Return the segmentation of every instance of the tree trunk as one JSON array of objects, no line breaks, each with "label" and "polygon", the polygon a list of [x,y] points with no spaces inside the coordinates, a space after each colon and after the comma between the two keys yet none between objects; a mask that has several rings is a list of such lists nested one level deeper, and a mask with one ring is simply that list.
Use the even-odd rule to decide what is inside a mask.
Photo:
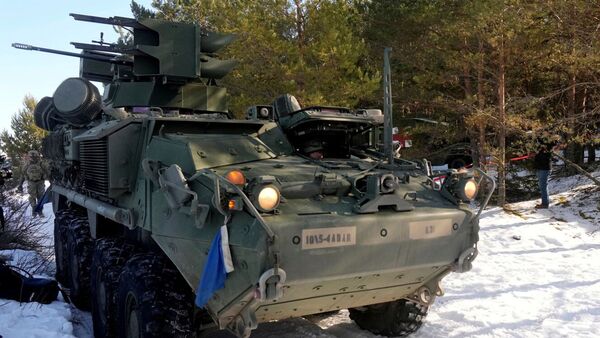
[{"label": "tree trunk", "polygon": [[294,3],[296,11],[296,29],[297,31],[298,45],[301,50],[304,46],[305,39],[304,34],[304,30],[305,18],[302,7],[302,0],[294,0]]},{"label": "tree trunk", "polygon": [[[302,0],[294,0],[295,10],[296,12],[295,19],[297,38],[297,43],[299,54],[300,62],[304,62],[304,58],[305,48],[306,44],[304,31],[305,25],[305,14],[303,11],[303,7]],[[295,77],[298,93],[303,96],[305,87],[305,79],[303,74],[297,74]]]},{"label": "tree trunk", "polygon": [[506,155],[506,118],[505,85],[506,87],[505,78],[505,53],[503,40],[502,39],[499,46],[498,65],[498,86],[497,90],[498,108],[498,119],[499,123],[498,130],[498,154],[497,158],[498,176],[498,203],[502,208],[506,202],[506,165],[505,161]]},{"label": "tree trunk", "polygon": [[[469,63],[466,60],[463,64],[464,99],[467,107],[472,107],[473,99],[473,88],[471,76],[471,68]],[[475,165],[479,165],[479,161],[480,155],[478,144],[477,130],[473,128],[467,128],[466,132],[469,139],[470,147],[472,151],[471,157]],[[463,46],[465,55],[468,53],[468,45],[466,39]],[[465,119],[463,118],[467,115],[463,114],[461,116],[461,122],[464,126]],[[466,112],[471,114],[474,112]]]},{"label": "tree trunk", "polygon": [[[473,93],[471,75],[471,67],[468,61],[463,62],[463,77],[465,96],[465,100],[469,103],[471,103],[473,97]],[[463,50],[465,55],[469,54],[468,53],[468,44],[466,40],[463,43]]]},{"label": "tree trunk", "polygon": [[[485,107],[484,80],[484,65],[483,46],[483,42],[479,40],[479,46],[478,50],[480,55],[478,62],[477,69],[477,90],[478,110],[479,114],[483,114]],[[481,118],[481,120],[478,125],[478,140],[477,144],[478,148],[477,150],[478,156],[478,163],[482,170],[486,171],[486,165],[485,142],[486,144],[485,132],[486,126]]]},{"label": "tree trunk", "polygon": [[[577,91],[576,87],[577,83],[577,75],[571,74],[569,81],[568,102],[567,118],[568,136],[567,140],[571,139],[578,134],[577,125],[575,118],[577,111]],[[579,165],[583,165],[584,153],[583,147],[580,143],[570,142],[565,149],[565,155],[570,161]],[[572,175],[577,172],[572,166],[567,169],[568,173]]]},{"label": "tree trunk", "polygon": [[[593,142],[589,142],[583,149],[587,149],[588,154],[587,161],[588,165],[596,161],[596,157],[594,144]],[[589,88],[585,87],[583,93],[582,103],[581,105],[582,113],[585,115],[587,112],[586,106],[587,106],[588,93],[588,89]],[[588,130],[594,130],[592,129],[596,127],[594,122],[590,124],[586,124],[586,127],[590,129]],[[584,159],[583,163],[584,161],[585,163],[585,157]]]},{"label": "tree trunk", "polygon": [[587,147],[588,155],[588,164],[590,164],[596,161],[595,146],[593,143],[589,143]]},{"label": "tree trunk", "polygon": [[600,186],[600,180],[596,178],[575,163],[574,163],[562,156],[556,153],[553,153],[553,155],[560,159],[564,161],[567,166],[571,167],[579,173],[593,181],[597,186]]}]

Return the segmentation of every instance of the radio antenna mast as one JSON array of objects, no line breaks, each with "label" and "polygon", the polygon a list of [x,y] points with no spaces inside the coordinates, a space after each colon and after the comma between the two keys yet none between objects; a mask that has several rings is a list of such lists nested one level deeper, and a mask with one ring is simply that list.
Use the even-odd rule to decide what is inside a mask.
[{"label": "radio antenna mast", "polygon": [[394,155],[392,131],[393,125],[392,103],[391,74],[389,55],[391,48],[384,48],[384,79],[383,83],[384,95],[384,152],[389,164],[394,164]]}]

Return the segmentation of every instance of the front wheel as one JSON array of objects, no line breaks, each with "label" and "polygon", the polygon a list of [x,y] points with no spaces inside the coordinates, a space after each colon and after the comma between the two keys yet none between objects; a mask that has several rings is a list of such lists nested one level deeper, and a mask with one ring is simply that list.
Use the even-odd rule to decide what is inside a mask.
[{"label": "front wheel", "polygon": [[68,274],[68,262],[67,260],[68,256],[66,244],[66,235],[71,221],[77,216],[73,210],[67,209],[56,211],[54,222],[55,259],[56,269],[56,280],[64,286],[68,287],[70,286]]},{"label": "front wheel", "polygon": [[117,297],[117,331],[120,337],[127,338],[168,337],[185,337],[192,336],[192,325],[191,321],[193,308],[193,301],[192,292],[176,271],[162,258],[154,254],[138,254],[131,258],[125,266],[120,276]]},{"label": "front wheel", "polygon": [[90,270],[94,240],[90,237],[89,225],[86,219],[82,217],[76,217],[71,221],[66,233],[66,261],[68,264],[68,273],[70,293],[69,297],[74,305],[79,308],[85,310],[89,310],[90,306]]},{"label": "front wheel", "polygon": [[349,309],[350,317],[360,328],[371,332],[375,334],[386,336],[406,336],[417,331],[422,325],[428,311],[428,307],[408,300],[399,300],[397,301],[373,305],[358,309]]}]

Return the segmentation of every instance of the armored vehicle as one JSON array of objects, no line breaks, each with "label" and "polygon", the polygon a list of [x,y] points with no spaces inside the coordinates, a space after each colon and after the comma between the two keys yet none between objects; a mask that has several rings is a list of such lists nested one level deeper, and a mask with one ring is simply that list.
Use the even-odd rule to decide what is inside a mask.
[{"label": "armored vehicle", "polygon": [[[51,97],[42,98],[35,110],[35,123],[50,132],[44,143],[44,156],[52,161],[52,202],[55,215],[55,244],[57,279],[70,290],[70,299],[78,308],[91,309],[95,336],[152,337],[184,336],[223,328],[245,338],[262,322],[346,309],[359,326],[374,333],[393,336],[408,334],[418,329],[434,299],[443,294],[439,281],[450,272],[468,272],[477,253],[479,214],[468,207],[486,178],[481,173],[449,171],[441,188],[435,186],[426,161],[412,162],[387,156],[382,150],[382,137],[386,115],[377,110],[316,106],[302,108],[292,95],[283,95],[270,104],[248,108],[246,120],[233,120],[226,103],[226,90],[216,84],[236,63],[217,59],[216,52],[232,41],[231,35],[209,32],[196,25],[148,19],[108,18],[71,14],[77,20],[124,26],[132,31],[133,45],[73,43],[82,53],[65,52],[19,44],[14,47],[81,57],[79,77],[65,79]],[[103,83],[103,96],[91,81]]]}]

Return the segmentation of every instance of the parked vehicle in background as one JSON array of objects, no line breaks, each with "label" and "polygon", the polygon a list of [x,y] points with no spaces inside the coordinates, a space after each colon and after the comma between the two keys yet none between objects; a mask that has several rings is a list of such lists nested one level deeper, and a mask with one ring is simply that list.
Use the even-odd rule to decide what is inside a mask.
[{"label": "parked vehicle in background", "polygon": [[[473,157],[474,153],[468,138],[459,142],[448,144],[446,141],[440,144],[436,143],[432,143],[432,138],[419,134],[418,139],[415,139],[415,128],[424,127],[442,132],[449,124],[422,117],[414,117],[412,118],[399,118],[400,124],[395,130],[394,135],[394,140],[398,145],[400,155],[406,153],[416,157],[427,158],[435,166],[447,165],[451,169],[457,169],[471,166],[474,162]],[[401,149],[405,149],[415,147],[419,150],[404,152]],[[432,134],[430,130],[427,135]]]}]

